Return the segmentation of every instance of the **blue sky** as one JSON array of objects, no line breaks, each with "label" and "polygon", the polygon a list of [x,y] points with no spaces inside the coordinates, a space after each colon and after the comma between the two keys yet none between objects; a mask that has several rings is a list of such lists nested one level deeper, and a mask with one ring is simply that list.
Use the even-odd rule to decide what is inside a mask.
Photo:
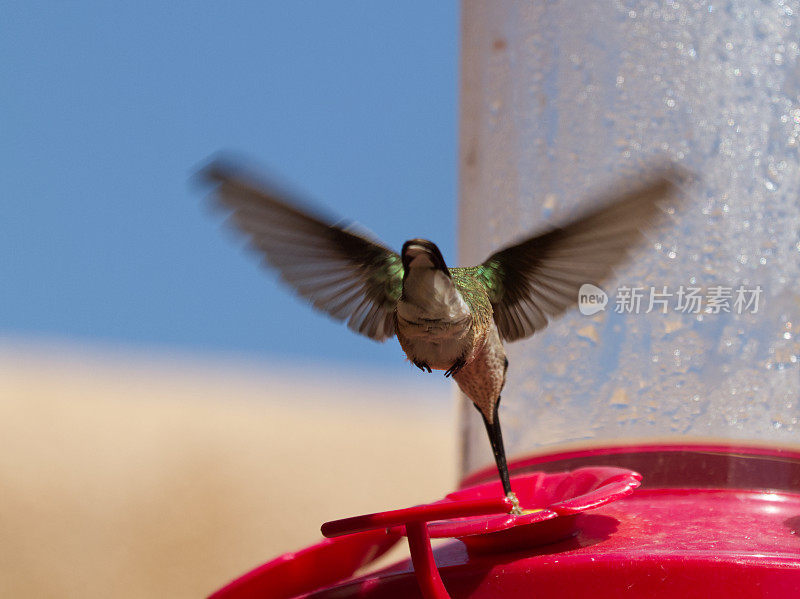
[{"label": "blue sky", "polygon": [[86,1],[78,3],[0,2],[0,79],[7,85],[0,97],[1,178],[4,186],[0,242],[0,335],[126,345],[172,351],[245,353],[257,358],[340,362],[384,368],[408,368],[396,340],[379,345],[318,314],[286,291],[223,227],[190,180],[194,171],[216,152],[232,152],[266,168],[336,213],[356,220],[397,250],[407,237],[435,239],[450,262],[455,262],[458,34],[457,2],[226,2],[141,2],[128,4]]}]

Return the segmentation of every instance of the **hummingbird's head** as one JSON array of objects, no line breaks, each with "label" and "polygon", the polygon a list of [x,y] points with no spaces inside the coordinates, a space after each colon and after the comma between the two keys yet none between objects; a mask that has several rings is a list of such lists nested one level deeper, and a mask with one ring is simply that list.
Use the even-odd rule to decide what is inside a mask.
[{"label": "hummingbird's head", "polygon": [[432,268],[442,271],[450,278],[451,274],[438,247],[433,242],[423,239],[413,239],[405,242],[403,246],[401,255],[403,267],[406,274],[412,268]]}]

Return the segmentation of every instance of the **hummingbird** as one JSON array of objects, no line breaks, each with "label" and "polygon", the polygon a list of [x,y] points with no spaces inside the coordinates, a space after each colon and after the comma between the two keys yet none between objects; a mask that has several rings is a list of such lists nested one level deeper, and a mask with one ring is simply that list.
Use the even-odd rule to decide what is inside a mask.
[{"label": "hummingbird", "polygon": [[643,238],[645,232],[664,216],[663,204],[674,195],[682,176],[675,166],[649,172],[637,186],[598,198],[582,214],[560,226],[547,228],[496,251],[478,266],[449,267],[435,242],[418,238],[407,240],[398,254],[370,235],[234,165],[215,160],[200,173],[213,187],[212,197],[263,258],[297,294],[310,302],[313,307],[347,324],[350,329],[380,343],[395,335],[410,362],[424,372],[440,371],[453,379],[482,415],[504,492],[519,512],[509,476],[498,411],[509,364],[503,343],[530,337],[577,302],[579,290],[584,283],[602,284]]}]

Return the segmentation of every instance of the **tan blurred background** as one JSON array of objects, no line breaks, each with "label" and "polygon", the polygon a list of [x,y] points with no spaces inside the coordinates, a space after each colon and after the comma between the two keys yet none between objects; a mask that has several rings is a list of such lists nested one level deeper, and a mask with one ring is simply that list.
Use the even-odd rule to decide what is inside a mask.
[{"label": "tan blurred background", "polygon": [[385,380],[379,373],[337,372],[313,364],[304,369],[210,357],[166,355],[109,348],[0,339],[0,495],[3,507],[0,519],[0,597],[200,597],[261,562],[319,540],[319,525],[325,520],[436,499],[454,486],[456,477],[455,409],[451,385],[438,377],[423,378],[410,370],[407,378]]}]

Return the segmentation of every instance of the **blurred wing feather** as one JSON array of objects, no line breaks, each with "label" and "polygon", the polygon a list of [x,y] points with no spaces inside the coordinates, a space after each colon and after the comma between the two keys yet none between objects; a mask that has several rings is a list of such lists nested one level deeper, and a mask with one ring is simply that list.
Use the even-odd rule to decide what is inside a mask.
[{"label": "blurred wing feather", "polygon": [[216,185],[215,201],[230,212],[232,221],[247,237],[250,243],[263,257],[264,263],[278,270],[281,278],[316,308],[338,320],[347,321],[349,328],[373,339],[383,341],[394,334],[394,312],[402,284],[402,263],[399,255],[376,242],[334,223],[332,219],[286,199],[286,195],[220,164],[213,164],[202,172],[205,178]]},{"label": "blurred wing feather", "polygon": [[564,226],[551,229],[494,253],[480,267],[490,293],[496,323],[503,339],[511,341],[529,336],[577,302],[580,286],[585,283],[601,284],[643,238],[643,232],[657,223],[663,214],[660,205],[675,192],[684,175],[674,168],[649,176],[647,181],[620,197],[600,199],[600,205]]}]

